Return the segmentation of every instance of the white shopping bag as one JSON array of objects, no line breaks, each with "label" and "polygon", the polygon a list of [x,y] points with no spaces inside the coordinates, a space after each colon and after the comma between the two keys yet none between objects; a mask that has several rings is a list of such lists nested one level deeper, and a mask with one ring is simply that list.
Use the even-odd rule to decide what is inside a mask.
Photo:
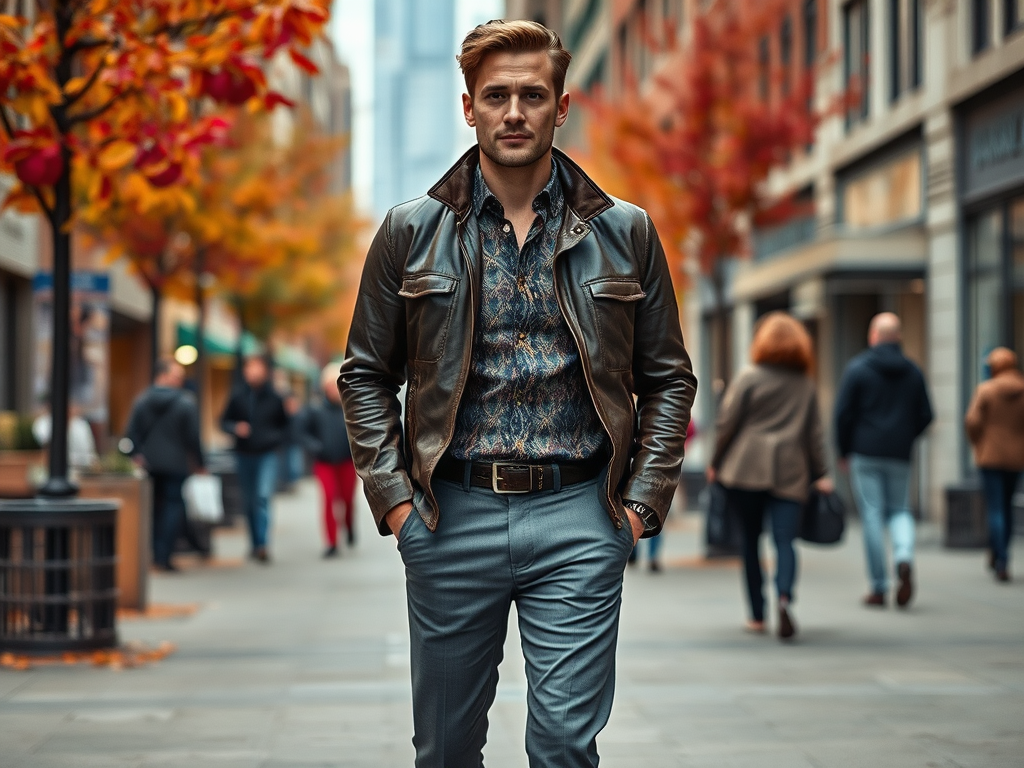
[{"label": "white shopping bag", "polygon": [[186,512],[188,519],[195,522],[212,523],[219,523],[223,519],[222,484],[220,477],[212,474],[194,474],[187,478],[182,487],[182,492],[186,507]]}]

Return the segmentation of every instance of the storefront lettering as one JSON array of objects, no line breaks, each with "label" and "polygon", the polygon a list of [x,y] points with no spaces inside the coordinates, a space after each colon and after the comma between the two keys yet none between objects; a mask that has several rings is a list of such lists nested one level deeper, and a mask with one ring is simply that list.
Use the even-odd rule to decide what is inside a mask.
[{"label": "storefront lettering", "polygon": [[1024,150],[1024,110],[1001,117],[989,125],[976,129],[973,133],[970,144],[970,154],[972,170],[977,171],[1021,155]]}]

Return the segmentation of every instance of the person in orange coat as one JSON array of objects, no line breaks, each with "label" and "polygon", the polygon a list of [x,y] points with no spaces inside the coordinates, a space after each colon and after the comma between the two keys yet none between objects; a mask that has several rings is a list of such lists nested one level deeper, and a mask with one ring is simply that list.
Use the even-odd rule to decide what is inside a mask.
[{"label": "person in orange coat", "polygon": [[991,553],[990,564],[1000,582],[1009,582],[1008,564],[1010,543],[1013,535],[1013,496],[1024,467],[1024,377],[1019,368],[1017,355],[1008,348],[1000,347],[993,350],[987,357],[991,378],[979,384],[965,417],[965,426],[982,479],[988,513]]}]

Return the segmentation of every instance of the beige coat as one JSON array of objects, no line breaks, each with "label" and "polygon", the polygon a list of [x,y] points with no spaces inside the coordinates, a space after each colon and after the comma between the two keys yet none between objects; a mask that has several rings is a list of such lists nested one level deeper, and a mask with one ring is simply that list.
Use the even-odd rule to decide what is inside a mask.
[{"label": "beige coat", "polygon": [[976,465],[981,468],[1017,471],[1024,470],[1024,375],[1013,369],[1003,372],[978,386],[965,418],[965,425],[968,437],[973,445]]},{"label": "beige coat", "polygon": [[743,370],[729,386],[721,404],[716,425],[717,436],[712,465],[718,473],[718,479],[725,487],[768,491],[781,498],[805,502],[812,483],[827,473],[823,430],[813,380],[797,371],[781,367],[754,365]]}]

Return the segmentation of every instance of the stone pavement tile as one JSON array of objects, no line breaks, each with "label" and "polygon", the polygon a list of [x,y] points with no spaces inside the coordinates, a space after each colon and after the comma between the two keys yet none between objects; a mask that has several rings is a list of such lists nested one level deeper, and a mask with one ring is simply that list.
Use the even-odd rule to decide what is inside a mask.
[{"label": "stone pavement tile", "polygon": [[1006,749],[1001,745],[975,745],[961,755],[954,755],[949,744],[942,744],[929,740],[914,740],[891,738],[875,734],[866,734],[859,739],[804,743],[803,747],[817,768],[983,768],[1020,768],[1020,744],[1014,749]]},{"label": "stone pavement tile", "polygon": [[685,768],[820,768],[799,746],[782,744],[775,742],[764,742],[757,744],[703,746],[683,747],[677,750],[679,765]]},{"label": "stone pavement tile", "polygon": [[34,754],[19,758],[15,758],[11,763],[2,762],[3,768],[142,768],[143,764],[142,759],[139,755],[108,755],[104,754],[40,755]]}]

